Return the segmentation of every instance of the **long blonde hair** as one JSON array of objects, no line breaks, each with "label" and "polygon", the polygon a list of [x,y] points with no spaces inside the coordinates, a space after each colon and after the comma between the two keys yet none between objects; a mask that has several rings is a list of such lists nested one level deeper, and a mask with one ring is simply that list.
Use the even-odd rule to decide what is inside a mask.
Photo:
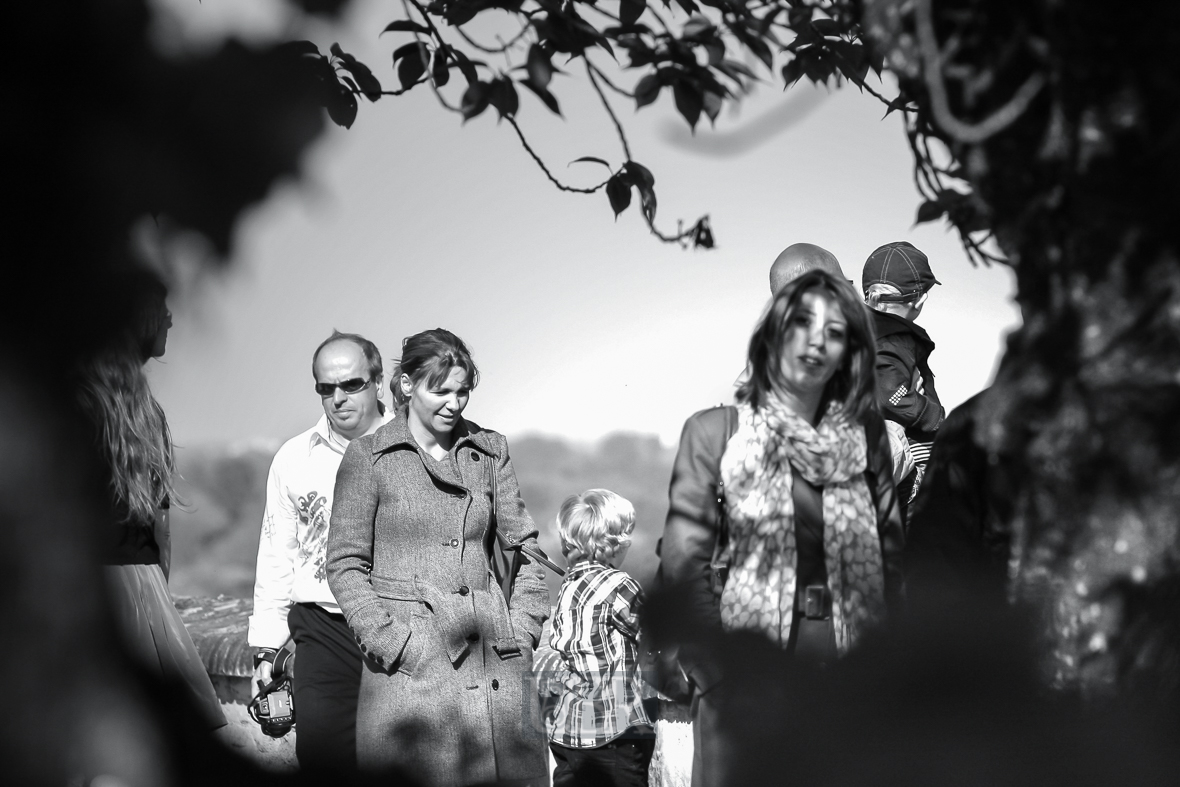
[{"label": "long blonde hair", "polygon": [[152,394],[143,368],[150,355],[153,342],[165,309],[165,290],[158,280],[145,275],[131,277],[127,285],[134,303],[132,324],[109,345],[82,364],[77,390],[80,407],[90,421],[107,465],[111,495],[127,521],[154,522],[156,511],[165,500],[177,501],[173,480],[175,469],[173,443],[165,414]]}]

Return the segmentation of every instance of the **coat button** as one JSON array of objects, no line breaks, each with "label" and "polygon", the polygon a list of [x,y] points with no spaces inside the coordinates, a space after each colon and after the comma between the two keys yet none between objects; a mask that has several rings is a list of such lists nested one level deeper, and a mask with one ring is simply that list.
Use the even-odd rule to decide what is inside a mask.
[{"label": "coat button", "polygon": [[459,540],[456,538],[452,538],[450,542],[450,546],[456,549],[459,545]]},{"label": "coat button", "polygon": [[499,687],[499,683],[498,679],[493,679],[491,683],[493,690],[497,690],[498,692]]},{"label": "coat button", "polygon": [[476,462],[480,461],[480,456],[478,452],[474,451],[472,451],[471,457],[473,462],[474,461]]},{"label": "coat button", "polygon": [[458,592],[461,596],[467,596],[470,592],[469,586],[463,585],[459,587]]},{"label": "coat button", "polygon": [[361,643],[360,648],[360,649],[362,653],[367,653],[368,651],[367,646]]},{"label": "coat button", "polygon": [[479,641],[479,633],[472,633],[467,636],[467,640],[470,642],[475,643]]}]

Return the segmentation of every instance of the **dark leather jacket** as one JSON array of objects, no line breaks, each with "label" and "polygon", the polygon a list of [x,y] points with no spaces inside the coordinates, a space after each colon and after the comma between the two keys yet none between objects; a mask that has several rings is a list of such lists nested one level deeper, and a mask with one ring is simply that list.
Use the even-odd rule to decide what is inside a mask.
[{"label": "dark leather jacket", "polygon": [[[663,584],[680,592],[677,603],[693,622],[707,629],[721,630],[720,610],[712,586],[712,561],[718,534],[719,510],[717,493],[720,461],[736,420],[732,416],[732,408],[716,407],[693,414],[684,426],[670,484],[668,513],[662,540],[660,568]],[[868,465],[866,477],[877,511],[878,529],[881,545],[886,597],[891,613],[895,612],[903,593],[902,560],[904,536],[892,474],[892,462],[887,433],[880,415],[872,411],[866,418],[865,428],[868,445]],[[699,688],[706,689],[716,681],[716,676],[708,673],[690,657],[681,659],[682,665]]]}]

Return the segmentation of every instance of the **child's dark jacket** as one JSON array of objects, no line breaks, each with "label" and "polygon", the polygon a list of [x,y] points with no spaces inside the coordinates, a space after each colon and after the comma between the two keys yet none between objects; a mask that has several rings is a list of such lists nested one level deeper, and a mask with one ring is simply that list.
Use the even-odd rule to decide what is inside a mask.
[{"label": "child's dark jacket", "polygon": [[[936,346],[925,330],[912,321],[896,315],[873,310],[872,314],[877,338],[877,398],[883,417],[897,422],[906,428],[907,437],[915,441],[932,442],[945,415],[936,392],[933,373],[928,364],[929,356]],[[924,393],[916,391],[919,375],[922,381]]]}]

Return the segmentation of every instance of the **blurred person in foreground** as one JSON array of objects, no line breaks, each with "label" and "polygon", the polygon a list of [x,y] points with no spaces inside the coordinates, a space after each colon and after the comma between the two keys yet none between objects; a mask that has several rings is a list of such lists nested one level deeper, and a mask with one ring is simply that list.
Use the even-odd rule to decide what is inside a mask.
[{"label": "blurred person in foreground", "polygon": [[466,343],[448,330],[433,329],[406,338],[393,376],[396,413],[389,423],[349,444],[337,477],[328,548],[328,581],[365,655],[357,713],[357,751],[360,769],[370,772],[402,771],[429,787],[487,784],[543,785],[548,783],[545,737],[532,676],[533,653],[550,610],[548,591],[539,565],[525,560],[507,591],[493,577],[489,561],[500,531],[508,544],[536,549],[537,530],[523,503],[505,437],[465,419],[463,414],[479,375]]},{"label": "blurred person in foreground", "polygon": [[[752,632],[792,655],[796,664],[826,666],[850,650],[868,629],[880,623],[901,596],[902,527],[892,477],[890,450],[884,424],[874,405],[874,341],[868,313],[846,281],[818,269],[804,274],[777,293],[749,341],[749,378],[736,393],[737,405],[701,411],[686,421],[673,471],[661,566],[664,581],[681,592],[680,610],[709,638],[711,632]],[[698,643],[681,648],[680,665],[695,689],[693,787],[726,785],[726,731],[718,721],[725,712],[726,688],[717,657]]]},{"label": "blurred person in foreground", "polygon": [[175,470],[173,443],[165,414],[152,394],[143,368],[147,361],[164,356],[171,319],[164,286],[152,273],[136,270],[124,274],[120,290],[130,301],[134,328],[83,364],[78,387],[80,406],[94,429],[94,436],[106,461],[104,469],[114,517],[103,546],[107,585],[124,644],[138,665],[169,681],[177,681],[188,687],[191,699],[211,728],[224,727],[226,720],[203,662],[175,607],[167,585],[171,553],[169,509],[176,496],[173,481]]},{"label": "blurred person in foreground", "polygon": [[895,454],[908,450],[915,469],[898,482],[898,492],[904,518],[908,522],[908,512],[922,482],[933,442],[946,415],[936,392],[929,359],[936,346],[925,330],[915,322],[922,311],[932,287],[939,283],[933,274],[926,255],[906,241],[887,243],[874,250],[865,263],[862,274],[862,287],[866,304],[871,308],[876,341],[877,402],[885,419],[901,425],[894,438],[900,444],[903,430],[906,446],[895,445]]},{"label": "blurred person in foreground", "polygon": [[303,770],[356,770],[356,710],[361,674],[361,654],[327,582],[325,570],[327,539],[337,472],[349,443],[387,422],[383,402],[383,364],[376,344],[359,335],[335,331],[317,347],[311,359],[314,388],[324,412],[314,426],[284,443],[274,457],[268,474],[266,498],[258,555],[253,612],[249,619],[248,644],[256,650],[254,680],[258,688],[270,682],[275,654],[290,638],[296,646],[298,668],[292,684],[297,722],[296,755]]},{"label": "blurred person in foreground", "polygon": [[643,601],[642,587],[620,567],[629,551],[636,513],[630,501],[606,489],[592,489],[564,500],[556,517],[563,551],[570,567],[559,592],[552,624],[551,647],[560,656],[553,682],[558,697],[551,713],[550,747],[556,763],[553,778],[554,787],[646,787],[655,744],[652,720],[644,706],[645,691],[639,671],[640,641],[639,618]]}]

